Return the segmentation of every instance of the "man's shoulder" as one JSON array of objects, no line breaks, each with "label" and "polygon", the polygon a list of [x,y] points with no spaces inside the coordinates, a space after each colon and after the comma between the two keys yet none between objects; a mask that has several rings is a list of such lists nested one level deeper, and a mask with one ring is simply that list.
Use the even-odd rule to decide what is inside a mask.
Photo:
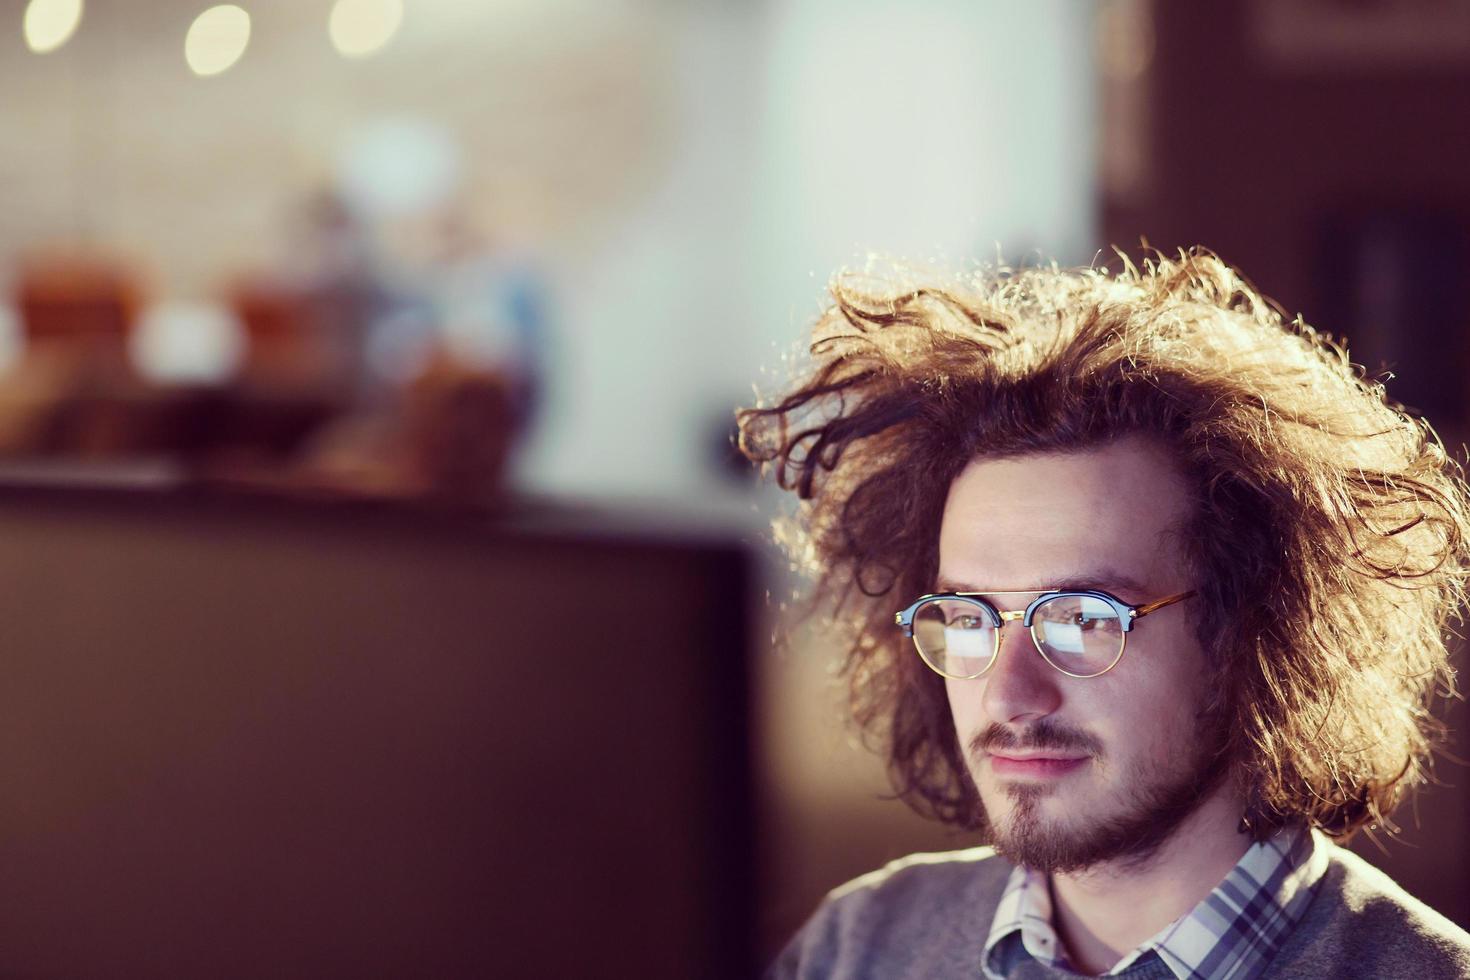
[{"label": "man's shoulder", "polygon": [[770,972],[772,977],[941,975],[957,956],[978,962],[994,911],[1014,866],[986,846],[962,850],[908,855],[834,889],[784,951]]},{"label": "man's shoulder", "polygon": [[824,908],[837,907],[850,910],[863,909],[904,911],[919,903],[983,898],[992,890],[997,899],[1013,867],[1011,863],[998,856],[992,847],[975,847],[956,851],[915,853],[892,861],[880,868],[852,880],[831,891],[824,902]]},{"label": "man's shoulder", "polygon": [[1457,953],[1462,966],[1470,968],[1470,934],[1441,914],[1411,895],[1382,871],[1352,851],[1333,846],[1331,853],[1327,880],[1337,882],[1336,892],[1348,913],[1355,931],[1370,931],[1413,937],[1429,948]]},{"label": "man's shoulder", "polygon": [[1350,965],[1361,975],[1414,976],[1418,980],[1470,977],[1470,934],[1413,896],[1368,861],[1347,849],[1329,844],[1329,862],[1316,896],[1290,940],[1276,960],[1282,976],[1320,976],[1326,963]]}]

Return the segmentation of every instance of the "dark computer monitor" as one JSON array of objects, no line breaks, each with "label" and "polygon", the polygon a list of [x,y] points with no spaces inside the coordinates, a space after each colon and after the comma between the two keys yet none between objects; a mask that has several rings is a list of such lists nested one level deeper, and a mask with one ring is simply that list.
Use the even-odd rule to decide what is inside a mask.
[{"label": "dark computer monitor", "polygon": [[531,519],[433,515],[379,505],[289,504],[181,492],[0,490],[0,787],[0,977],[751,976],[752,849],[747,684],[749,576],[746,555],[730,542],[684,540],[553,513]]}]

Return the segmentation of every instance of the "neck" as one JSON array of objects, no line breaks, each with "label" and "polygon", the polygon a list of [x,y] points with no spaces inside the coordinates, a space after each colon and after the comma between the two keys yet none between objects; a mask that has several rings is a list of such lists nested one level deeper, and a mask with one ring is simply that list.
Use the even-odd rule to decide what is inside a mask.
[{"label": "neck", "polygon": [[1174,834],[1143,863],[1123,861],[1096,866],[1077,873],[1052,875],[1051,881],[1054,909],[1054,924],[1075,968],[1087,973],[1100,974],[1173,921],[1188,913],[1221,882],[1252,844],[1251,836],[1238,832],[1242,804],[1234,792],[1222,785],[1182,822]]}]

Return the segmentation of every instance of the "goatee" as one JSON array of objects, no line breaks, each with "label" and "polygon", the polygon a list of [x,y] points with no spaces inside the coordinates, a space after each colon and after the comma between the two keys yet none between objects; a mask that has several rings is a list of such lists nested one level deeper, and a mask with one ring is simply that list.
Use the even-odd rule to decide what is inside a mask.
[{"label": "goatee", "polygon": [[[1003,789],[1012,803],[1010,814],[999,827],[980,809],[983,838],[1008,860],[1045,874],[1071,873],[1109,863],[1126,870],[1144,866],[1226,774],[1227,766],[1221,753],[1209,747],[1177,768],[1139,765],[1125,774],[1126,795],[1110,803],[1106,812],[1094,814],[1074,812],[1061,819],[1044,817],[1043,800],[1055,792],[1053,785],[1010,782]],[[1092,766],[1104,760],[1102,746],[1091,736],[1043,719],[1018,734],[994,724],[971,740],[969,747],[972,759],[991,749],[1022,748],[1086,753]]]}]

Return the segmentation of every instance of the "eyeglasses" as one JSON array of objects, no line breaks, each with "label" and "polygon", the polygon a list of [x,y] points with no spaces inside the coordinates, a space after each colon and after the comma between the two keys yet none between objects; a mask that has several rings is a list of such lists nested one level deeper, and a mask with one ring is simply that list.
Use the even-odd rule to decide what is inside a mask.
[{"label": "eyeglasses", "polygon": [[[1139,605],[1131,605],[1104,591],[1033,590],[1016,592],[926,594],[894,617],[896,623],[912,641],[924,662],[943,677],[965,680],[981,676],[993,665],[1000,649],[1000,631],[1007,623],[1019,620],[1030,632],[1035,648],[1051,666],[1070,677],[1087,678],[1104,675],[1119,662],[1136,619],[1197,594],[1191,590]],[[1037,595],[1023,610],[1002,611],[981,596]]]}]

